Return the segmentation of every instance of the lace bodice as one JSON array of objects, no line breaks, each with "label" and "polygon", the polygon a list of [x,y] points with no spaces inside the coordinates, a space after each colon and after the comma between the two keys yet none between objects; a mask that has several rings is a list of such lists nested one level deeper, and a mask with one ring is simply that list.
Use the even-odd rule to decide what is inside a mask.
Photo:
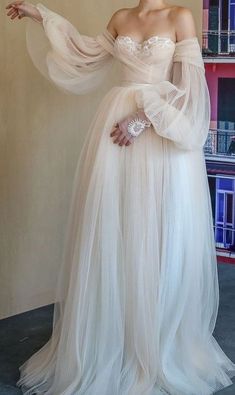
[{"label": "lace bodice", "polygon": [[168,48],[172,46],[172,45],[175,46],[175,44],[171,39],[167,37],[163,37],[156,35],[149,38],[141,42],[139,42],[129,36],[119,35],[116,39],[116,44],[123,45],[132,53],[137,53],[144,56],[148,56],[152,53],[154,49],[164,48]]},{"label": "lace bodice", "polygon": [[[122,62],[123,82],[137,82],[156,83],[163,79],[169,79],[172,60],[175,48],[175,43],[169,38],[155,35],[141,42],[139,42],[129,36],[120,35],[115,39],[114,48],[115,56]],[[133,57],[139,60],[133,68]],[[137,68],[136,65],[139,65],[140,60],[141,67]]]}]

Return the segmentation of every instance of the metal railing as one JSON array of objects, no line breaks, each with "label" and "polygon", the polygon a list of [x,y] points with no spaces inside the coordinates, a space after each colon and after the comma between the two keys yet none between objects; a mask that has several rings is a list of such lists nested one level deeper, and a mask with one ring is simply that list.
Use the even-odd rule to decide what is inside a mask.
[{"label": "metal railing", "polygon": [[203,56],[230,56],[235,57],[235,30],[225,31],[213,30],[209,30],[207,31],[203,31],[202,36],[202,48]]},{"label": "metal railing", "polygon": [[[235,253],[235,230],[234,228],[230,228],[219,225],[213,225],[214,229],[215,237],[216,247],[223,248]],[[221,239],[224,241],[219,241],[219,239]]]},{"label": "metal railing", "polygon": [[219,129],[210,129],[208,133],[208,136],[206,142],[204,146],[204,151],[205,155],[213,155],[211,156],[217,155],[221,156],[222,155],[228,157],[235,156],[235,130]]}]

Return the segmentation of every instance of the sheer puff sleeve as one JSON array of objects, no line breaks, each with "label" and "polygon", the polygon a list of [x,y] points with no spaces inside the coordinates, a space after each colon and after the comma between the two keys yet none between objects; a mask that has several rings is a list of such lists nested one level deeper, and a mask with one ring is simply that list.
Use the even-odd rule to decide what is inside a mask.
[{"label": "sheer puff sleeve", "polygon": [[173,59],[172,68],[172,76],[170,81],[163,81],[156,85],[151,87],[144,88],[137,92],[136,100],[139,107],[143,107],[145,113],[152,123],[156,133],[163,137],[173,141],[176,146],[181,149],[192,150],[203,148],[206,141],[209,129],[210,117],[210,99],[205,76],[205,69],[198,40],[195,36],[194,38],[186,39],[176,43]]},{"label": "sheer puff sleeve", "polygon": [[26,39],[28,52],[34,64],[42,74],[63,91],[78,94],[84,94],[93,90],[102,83],[113,62],[113,40],[111,34],[107,31],[93,38],[79,33],[77,29],[66,19],[60,15],[50,10],[39,2],[36,6],[42,17],[42,23],[35,23],[31,18],[28,22],[26,30]]}]

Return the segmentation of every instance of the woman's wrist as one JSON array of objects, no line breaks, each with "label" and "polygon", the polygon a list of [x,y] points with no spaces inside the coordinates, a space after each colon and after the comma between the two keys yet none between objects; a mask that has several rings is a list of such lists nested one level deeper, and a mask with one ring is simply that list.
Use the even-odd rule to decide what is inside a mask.
[{"label": "woman's wrist", "polygon": [[28,17],[35,21],[39,23],[41,23],[43,19],[41,15],[41,14],[36,6],[30,3],[24,2],[18,9],[19,16],[20,18],[24,17]]},{"label": "woman's wrist", "polygon": [[138,115],[136,116],[143,120],[146,121],[146,124],[150,125],[146,127],[149,127],[151,125],[151,121],[149,119],[146,115],[143,108],[139,108],[136,113]]},{"label": "woman's wrist", "polygon": [[34,10],[33,11],[33,15],[32,13],[31,19],[32,19],[37,22],[40,23],[42,23],[43,19],[40,12],[39,11],[36,6],[33,6]]},{"label": "woman's wrist", "polygon": [[150,127],[151,126],[151,122],[150,121],[145,114],[143,109],[139,109],[134,113],[133,113],[120,122],[118,124],[119,128],[123,134],[127,137],[131,139],[140,135],[145,129]]},{"label": "woman's wrist", "polygon": [[127,125],[127,132],[134,137],[136,137],[144,131],[145,129],[150,127],[151,125],[151,123],[146,116],[143,110],[138,110],[131,118]]}]

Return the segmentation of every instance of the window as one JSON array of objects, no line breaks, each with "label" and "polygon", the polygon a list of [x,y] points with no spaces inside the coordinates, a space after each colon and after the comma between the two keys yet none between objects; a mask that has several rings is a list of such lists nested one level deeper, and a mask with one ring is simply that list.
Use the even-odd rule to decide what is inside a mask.
[{"label": "window", "polygon": [[216,210],[215,221],[215,226],[216,230],[215,235],[217,246],[228,248],[235,244],[235,182],[233,179],[225,178],[216,178],[216,205],[215,212]]}]

